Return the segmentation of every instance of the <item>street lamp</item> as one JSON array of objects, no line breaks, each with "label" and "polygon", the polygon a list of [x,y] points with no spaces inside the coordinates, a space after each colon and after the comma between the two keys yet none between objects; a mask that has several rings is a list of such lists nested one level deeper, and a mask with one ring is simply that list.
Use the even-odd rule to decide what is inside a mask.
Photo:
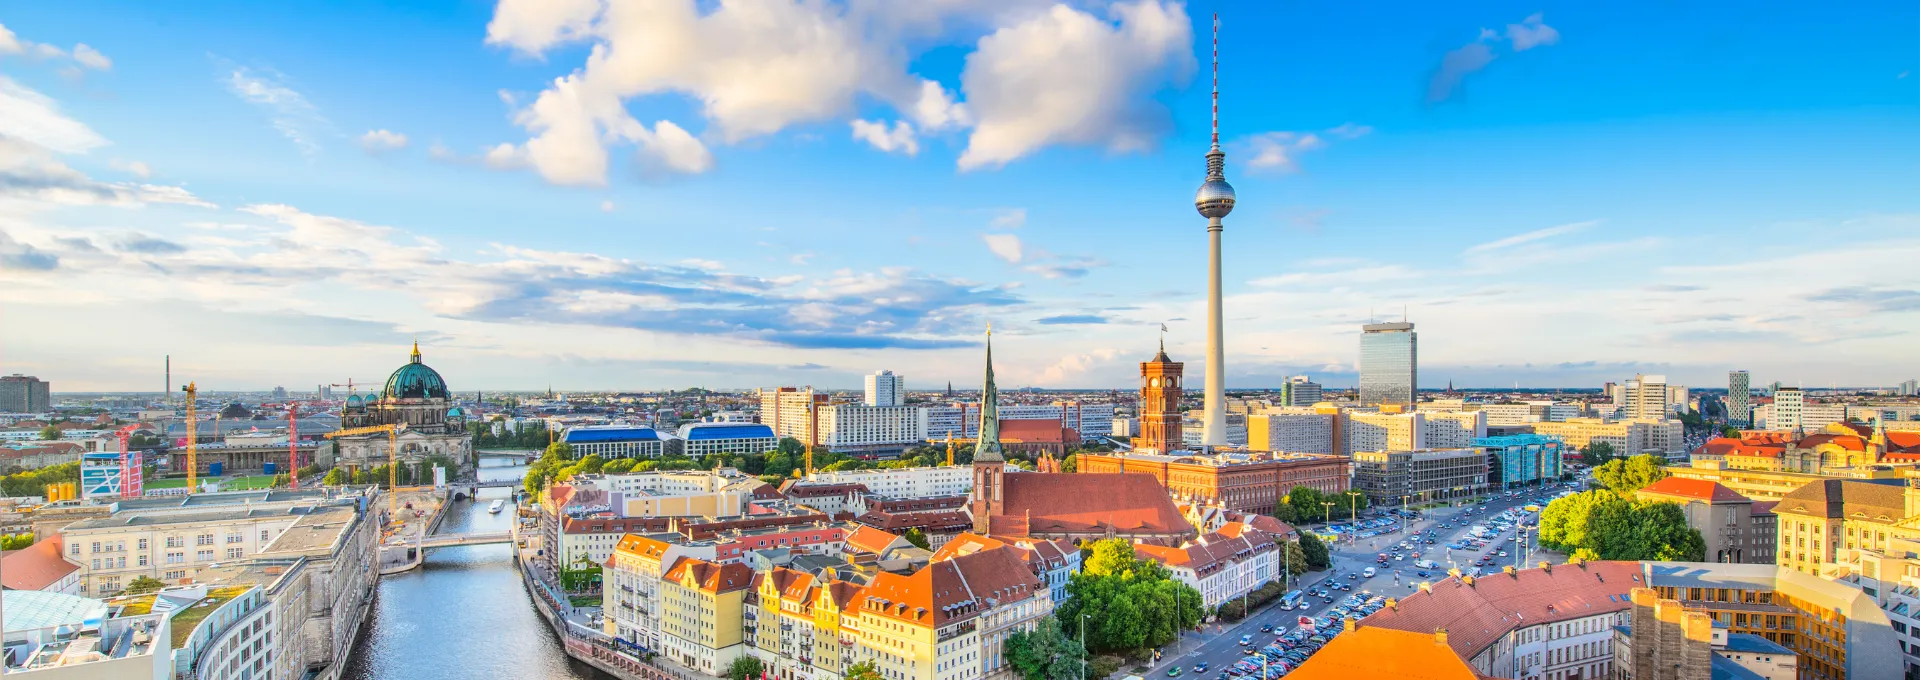
[{"label": "street lamp", "polygon": [[1329,501],[1323,501],[1322,504],[1324,508],[1323,513],[1323,521],[1331,524],[1331,507],[1336,503]]},{"label": "street lamp", "polygon": [[[1350,523],[1356,526],[1351,528],[1357,528],[1357,500],[1363,495],[1359,492],[1351,490],[1345,493],[1350,496]],[[1349,532],[1349,543],[1352,544],[1357,540],[1357,532]]]},{"label": "street lamp", "polygon": [[1082,662],[1080,670],[1080,676],[1081,680],[1085,680],[1089,651],[1085,641],[1085,622],[1091,618],[1091,615],[1083,614],[1080,619],[1080,639],[1082,643]]}]

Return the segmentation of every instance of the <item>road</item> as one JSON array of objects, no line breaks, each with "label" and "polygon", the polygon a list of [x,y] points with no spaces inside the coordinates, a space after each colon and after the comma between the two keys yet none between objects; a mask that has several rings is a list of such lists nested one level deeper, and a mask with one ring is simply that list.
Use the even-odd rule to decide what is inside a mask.
[{"label": "road", "polygon": [[[1464,538],[1467,528],[1509,508],[1543,501],[1541,495],[1539,489],[1530,489],[1532,494],[1509,498],[1498,494],[1485,505],[1487,512],[1461,516],[1470,508],[1449,508],[1426,511],[1409,529],[1422,533],[1431,529],[1438,533],[1435,545],[1421,547],[1422,555],[1441,564],[1427,580],[1416,577],[1412,556],[1379,569],[1375,556],[1408,537],[1410,533],[1390,533],[1352,543],[1344,542],[1331,546],[1332,567],[1328,571],[1307,573],[1290,588],[1312,590],[1337,581],[1352,584],[1352,592],[1332,591],[1329,600],[1307,598],[1309,607],[1283,612],[1274,602],[1238,624],[1207,625],[1204,632],[1187,634],[1183,639],[1163,649],[1162,661],[1149,671],[1164,677],[1169,667],[1180,666],[1182,679],[1193,675],[1191,668],[1200,661],[1210,664],[1204,677],[1217,678],[1242,658],[1246,648],[1238,644],[1242,635],[1252,634],[1255,647],[1272,643],[1275,637],[1297,626],[1297,618],[1304,615],[1318,618],[1349,594],[1365,591],[1389,597],[1404,597],[1417,589],[1417,581],[1444,579],[1451,558],[1465,571],[1483,554],[1494,554],[1496,561],[1485,570],[1492,571],[1515,563],[1511,530],[1477,551],[1448,551],[1444,545]],[[1376,567],[1379,571],[1371,580],[1357,577],[1366,567]],[[1261,625],[1273,625],[1272,633],[1260,633]],[[1510,554],[1504,561],[1496,555],[1503,550]],[[1452,525],[1448,530],[1436,528],[1444,522]]]}]

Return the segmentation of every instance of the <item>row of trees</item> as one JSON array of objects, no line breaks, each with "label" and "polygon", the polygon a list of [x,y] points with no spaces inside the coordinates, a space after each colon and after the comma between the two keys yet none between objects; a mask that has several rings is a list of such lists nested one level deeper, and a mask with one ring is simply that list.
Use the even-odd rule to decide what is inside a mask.
[{"label": "row of trees", "polygon": [[1602,441],[1590,442],[1588,446],[1580,452],[1581,463],[1590,468],[1596,467],[1616,458],[1617,454],[1612,444]]},{"label": "row of trees", "polygon": [[492,422],[472,422],[467,427],[473,438],[474,449],[539,449],[548,446],[550,435],[543,421],[531,421],[516,429],[506,429],[499,435],[493,434]]},{"label": "row of trees", "polygon": [[[321,479],[322,484],[330,486],[347,485],[375,485],[385,487],[390,481],[390,464],[383,464],[373,467],[350,471],[342,467],[331,468]],[[447,468],[452,473],[455,469],[453,460],[443,455],[435,454],[415,463],[400,463],[393,476],[401,486],[411,486],[429,484],[433,482],[432,469],[437,466]],[[310,479],[319,474],[319,466],[309,466],[301,471],[302,479]],[[286,475],[277,475],[274,484],[285,485],[288,481]]]},{"label": "row of trees", "polygon": [[1540,516],[1539,538],[1541,545],[1583,559],[1700,561],[1704,559],[1705,543],[1700,531],[1688,526],[1683,510],[1673,502],[1635,501],[1609,490],[1594,490],[1561,498],[1549,503]]},{"label": "row of trees", "polygon": [[[1314,488],[1303,486],[1295,486],[1277,502],[1274,512],[1275,519],[1291,524],[1305,524],[1327,521],[1346,521],[1356,516],[1358,511],[1368,509],[1370,504],[1366,496],[1360,493],[1326,494]],[[1333,503],[1330,512],[1327,503]]]},{"label": "row of trees", "polygon": [[44,494],[46,485],[66,483],[79,484],[79,462],[72,462],[21,472],[0,477],[0,492],[9,497],[38,496]]},{"label": "row of trees", "polygon": [[1067,588],[1071,597],[1055,611],[1061,623],[1071,626],[1085,625],[1085,644],[1093,650],[1116,651],[1158,647],[1172,641],[1180,631],[1197,626],[1204,614],[1200,592],[1172,578],[1170,572],[1157,562],[1136,558],[1132,544],[1123,539],[1109,539],[1093,543],[1080,573],[1072,576]]}]

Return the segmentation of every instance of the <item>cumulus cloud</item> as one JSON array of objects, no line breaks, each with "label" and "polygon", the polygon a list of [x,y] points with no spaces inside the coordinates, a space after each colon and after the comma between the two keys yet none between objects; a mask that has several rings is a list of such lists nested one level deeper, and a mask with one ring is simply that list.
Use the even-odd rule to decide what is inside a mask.
[{"label": "cumulus cloud", "polygon": [[76,44],[72,52],[73,59],[84,67],[96,70],[109,70],[112,65],[112,60],[97,50],[83,43]]},{"label": "cumulus cloud", "polygon": [[362,148],[371,153],[379,153],[404,148],[409,141],[406,135],[385,129],[375,129],[364,133],[359,140]]},{"label": "cumulus cloud", "polygon": [[1012,234],[983,234],[982,237],[988,248],[994,255],[1011,264],[1020,263],[1023,257],[1023,246],[1019,236]]},{"label": "cumulus cloud", "polygon": [[890,130],[883,120],[855,120],[851,122],[852,135],[854,139],[866,142],[878,150],[891,153],[897,151],[910,156],[916,155],[919,149],[917,140],[911,126],[904,121],[896,121]]},{"label": "cumulus cloud", "polygon": [[1504,35],[1489,29],[1481,29],[1474,41],[1446,53],[1428,83],[1426,99],[1429,104],[1443,102],[1453,95],[1468,76],[1487,67],[1500,55],[1502,49],[1515,53],[1559,43],[1560,35],[1556,29],[1544,23],[1543,15],[1537,13],[1516,24],[1508,24]]},{"label": "cumulus cloud", "polygon": [[109,165],[113,168],[136,176],[144,179],[149,178],[152,174],[151,168],[146,163],[138,161],[127,161],[120,159],[113,159]]},{"label": "cumulus cloud", "polygon": [[1118,151],[1145,148],[1166,124],[1166,113],[1144,95],[1192,67],[1190,23],[1182,5],[1153,0],[1113,4],[1111,22],[1062,4],[981,38],[976,51],[968,56],[962,78],[966,101],[976,123],[958,165],[963,170],[999,167],[1047,145],[1058,143],[1095,145]]},{"label": "cumulus cloud", "polygon": [[232,66],[223,81],[231,93],[243,100],[267,111],[273,128],[310,156],[320,151],[320,140],[333,134],[331,124],[306,97],[289,86],[284,75],[269,69],[254,69]]}]

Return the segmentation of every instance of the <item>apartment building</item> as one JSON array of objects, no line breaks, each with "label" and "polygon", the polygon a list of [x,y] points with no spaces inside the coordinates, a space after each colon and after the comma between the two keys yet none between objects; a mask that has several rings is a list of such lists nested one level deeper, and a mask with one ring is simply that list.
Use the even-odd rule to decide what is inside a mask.
[{"label": "apartment building", "polygon": [[627,534],[620,539],[604,577],[603,633],[646,651],[658,653],[665,649],[662,628],[663,623],[659,592],[663,574],[683,557],[715,563],[715,547],[709,542],[687,542],[676,534]]},{"label": "apartment building", "polygon": [[836,452],[866,455],[896,454],[927,439],[928,410],[918,406],[870,406],[862,404],[832,404],[815,408],[817,423],[816,443]]},{"label": "apartment building", "polygon": [[568,444],[576,458],[594,454],[606,459],[633,458],[658,458],[667,452],[668,439],[653,428],[621,425],[579,426],[567,428],[560,438],[560,442]]},{"label": "apartment building", "polygon": [[742,564],[720,564],[690,557],[681,557],[661,579],[658,592],[661,613],[661,654],[686,667],[714,677],[723,676],[733,660],[744,653],[744,599],[752,587],[753,571]]},{"label": "apartment building", "polygon": [[1735,633],[1716,623],[1711,613],[1689,607],[1677,600],[1661,598],[1652,588],[1634,588],[1629,595],[1631,606],[1628,625],[1614,627],[1614,678],[1621,680],[1680,680],[1688,678],[1749,678],[1757,680],[1796,680],[1799,676],[1798,656],[1791,650],[1752,633]]},{"label": "apartment building", "polygon": [[1489,475],[1488,486],[1502,488],[1558,480],[1565,471],[1564,465],[1567,452],[1557,438],[1533,434],[1478,438],[1471,445],[1486,454]]},{"label": "apartment building", "polygon": [[[801,487],[817,485],[860,485],[870,494],[890,498],[922,498],[966,495],[971,492],[973,483],[971,466],[965,465],[914,468],[861,470],[816,471],[794,486]],[[1016,466],[1008,465],[1009,471],[1018,470]]]},{"label": "apartment building", "polygon": [[1574,418],[1561,422],[1542,422],[1533,424],[1534,433],[1558,437],[1568,446],[1583,451],[1594,442],[1607,442],[1618,455],[1634,455],[1646,453],[1672,458],[1686,454],[1684,427],[1678,420],[1632,419],[1616,421],[1599,418]]},{"label": "apartment building", "polygon": [[1352,489],[1365,493],[1370,503],[1391,505],[1479,495],[1487,490],[1488,463],[1487,456],[1477,449],[1434,449],[1411,451],[1378,451],[1356,452],[1352,454]]},{"label": "apartment building", "polygon": [[1776,524],[1775,503],[1768,501],[1757,502],[1738,493],[1728,487],[1711,481],[1673,477],[1667,477],[1639,490],[1635,495],[1638,499],[1676,503],[1680,506],[1690,527],[1699,530],[1706,543],[1705,555],[1710,561],[1758,564],[1775,563]]},{"label": "apartment building", "polygon": [[1474,446],[1476,441],[1487,436],[1488,416],[1484,411],[1424,411],[1416,414],[1424,420],[1421,429],[1422,440],[1417,448],[1466,448]]},{"label": "apartment building", "polygon": [[1349,463],[1347,457],[1326,455],[1224,452],[1213,454],[1192,454],[1175,455],[1140,453],[1108,454],[1083,453],[1078,455],[1078,473],[1136,473],[1153,475],[1172,497],[1222,506],[1235,511],[1269,513],[1280,498],[1295,486],[1306,486],[1331,494],[1343,493],[1348,489]]},{"label": "apartment building", "polygon": [[1348,411],[1345,415],[1345,453],[1368,451],[1408,451],[1426,448],[1424,434],[1425,418],[1422,412],[1392,412]]},{"label": "apartment building", "polygon": [[676,434],[680,453],[696,459],[715,454],[748,455],[757,455],[777,448],[778,440],[771,427],[763,424],[719,422],[700,422],[681,425]]},{"label": "apartment building", "polygon": [[[1057,419],[1067,428],[1079,433],[1084,440],[1101,438],[1115,433],[1115,405],[1108,403],[1094,403],[1061,400],[1046,404],[1020,404],[1002,403],[998,405],[998,415],[1003,420],[1034,420]],[[927,407],[927,425],[925,438],[929,441],[942,441],[950,436],[955,439],[967,440],[977,438],[980,418],[979,403],[957,403],[948,405]]]},{"label": "apartment building", "polygon": [[1173,576],[1201,593],[1203,607],[1211,609],[1247,594],[1281,578],[1280,549],[1272,536],[1241,523],[1231,521],[1220,529],[1176,547],[1139,543],[1134,544],[1136,557],[1157,561],[1166,566]]},{"label": "apartment building", "polygon": [[1729,633],[1753,634],[1791,650],[1797,655],[1797,677],[1806,680],[1829,680],[1902,677],[1903,659],[1898,653],[1900,640],[1889,618],[1872,597],[1855,588],[1786,567],[1770,565],[1663,562],[1643,562],[1642,569],[1645,582],[1661,599],[1675,601],[1689,610],[1705,612],[1715,626],[1726,626]]},{"label": "apartment building", "polygon": [[904,383],[904,376],[896,375],[891,370],[882,370],[864,377],[864,404],[868,406],[904,406],[906,390]]},{"label": "apartment building", "polygon": [[1338,454],[1343,449],[1338,441],[1340,414],[1333,409],[1321,410],[1307,407],[1266,408],[1246,416],[1248,448],[1257,451],[1321,454]]},{"label": "apartment building", "polygon": [[814,391],[812,387],[777,387],[760,389],[760,423],[772,427],[777,438],[790,438],[818,444],[816,436],[818,429],[816,419],[818,409],[827,406],[831,400],[828,394]]},{"label": "apartment building", "polygon": [[170,615],[163,612],[114,610],[97,600],[64,593],[8,590],[0,594],[7,612],[34,612],[33,616],[15,615],[6,629],[8,657],[4,674],[28,680],[150,680],[173,677]]}]

